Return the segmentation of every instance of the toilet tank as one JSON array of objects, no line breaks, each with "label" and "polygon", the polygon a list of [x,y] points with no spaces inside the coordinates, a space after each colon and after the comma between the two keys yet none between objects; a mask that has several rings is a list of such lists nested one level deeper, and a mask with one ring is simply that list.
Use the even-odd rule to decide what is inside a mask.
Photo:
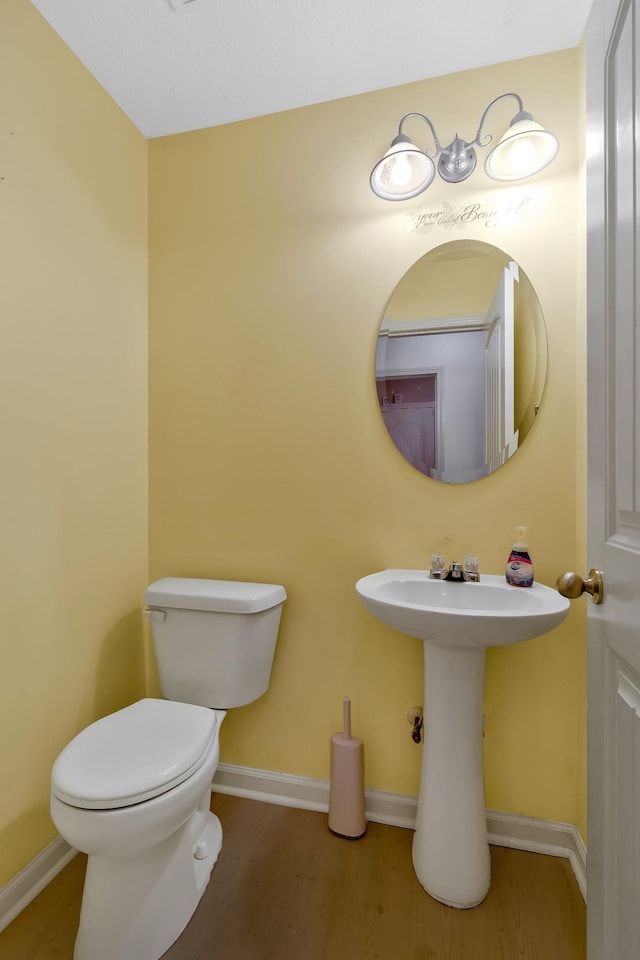
[{"label": "toilet tank", "polygon": [[268,689],[282,608],[287,593],[281,585],[192,578],[164,578],[149,585],[144,597],[150,619],[162,696],[166,699],[225,709],[251,703]]}]

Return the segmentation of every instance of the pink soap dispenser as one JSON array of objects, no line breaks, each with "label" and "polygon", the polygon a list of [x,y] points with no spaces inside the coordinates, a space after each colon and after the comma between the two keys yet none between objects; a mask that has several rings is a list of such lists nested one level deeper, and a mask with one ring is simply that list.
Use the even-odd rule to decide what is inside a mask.
[{"label": "pink soap dispenser", "polygon": [[533,565],[528,550],[528,546],[525,540],[527,527],[520,525],[515,527],[516,533],[516,540],[512,546],[506,567],[506,579],[509,584],[520,587],[532,587],[534,582],[534,574]]}]

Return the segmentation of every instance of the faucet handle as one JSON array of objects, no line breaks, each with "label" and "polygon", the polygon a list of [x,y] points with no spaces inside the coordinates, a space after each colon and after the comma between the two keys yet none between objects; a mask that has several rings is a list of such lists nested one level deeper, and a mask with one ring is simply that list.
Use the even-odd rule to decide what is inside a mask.
[{"label": "faucet handle", "polygon": [[436,579],[442,579],[445,574],[445,557],[443,554],[435,553],[431,555],[430,577]]},{"label": "faucet handle", "polygon": [[476,582],[480,580],[479,564],[480,562],[478,557],[474,556],[465,556],[463,562],[463,567],[464,577],[466,581]]}]

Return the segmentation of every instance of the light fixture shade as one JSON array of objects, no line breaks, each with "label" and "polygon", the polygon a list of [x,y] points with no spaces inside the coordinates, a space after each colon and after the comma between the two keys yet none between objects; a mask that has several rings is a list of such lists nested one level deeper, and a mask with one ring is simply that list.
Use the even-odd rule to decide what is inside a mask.
[{"label": "light fixture shade", "polygon": [[400,142],[394,142],[381,160],[374,166],[370,178],[371,189],[379,197],[386,200],[405,200],[418,195],[429,186],[435,175],[435,166],[432,159],[406,139]]},{"label": "light fixture shade", "polygon": [[555,135],[546,130],[538,123],[531,119],[522,119],[513,123],[487,157],[485,163],[485,170],[488,176],[498,181],[516,181],[532,176],[540,171],[553,161],[558,151],[558,141]]}]

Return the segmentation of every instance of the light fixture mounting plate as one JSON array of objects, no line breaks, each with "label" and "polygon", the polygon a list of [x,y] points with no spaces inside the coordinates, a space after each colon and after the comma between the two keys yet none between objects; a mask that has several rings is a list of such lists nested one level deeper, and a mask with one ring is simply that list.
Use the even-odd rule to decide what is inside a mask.
[{"label": "light fixture mounting plate", "polygon": [[452,183],[458,183],[468,178],[475,170],[477,163],[477,158],[476,151],[472,148],[467,148],[466,155],[463,164],[457,165],[451,163],[449,155],[446,151],[441,152],[438,162],[438,172],[440,177],[447,182]]}]

